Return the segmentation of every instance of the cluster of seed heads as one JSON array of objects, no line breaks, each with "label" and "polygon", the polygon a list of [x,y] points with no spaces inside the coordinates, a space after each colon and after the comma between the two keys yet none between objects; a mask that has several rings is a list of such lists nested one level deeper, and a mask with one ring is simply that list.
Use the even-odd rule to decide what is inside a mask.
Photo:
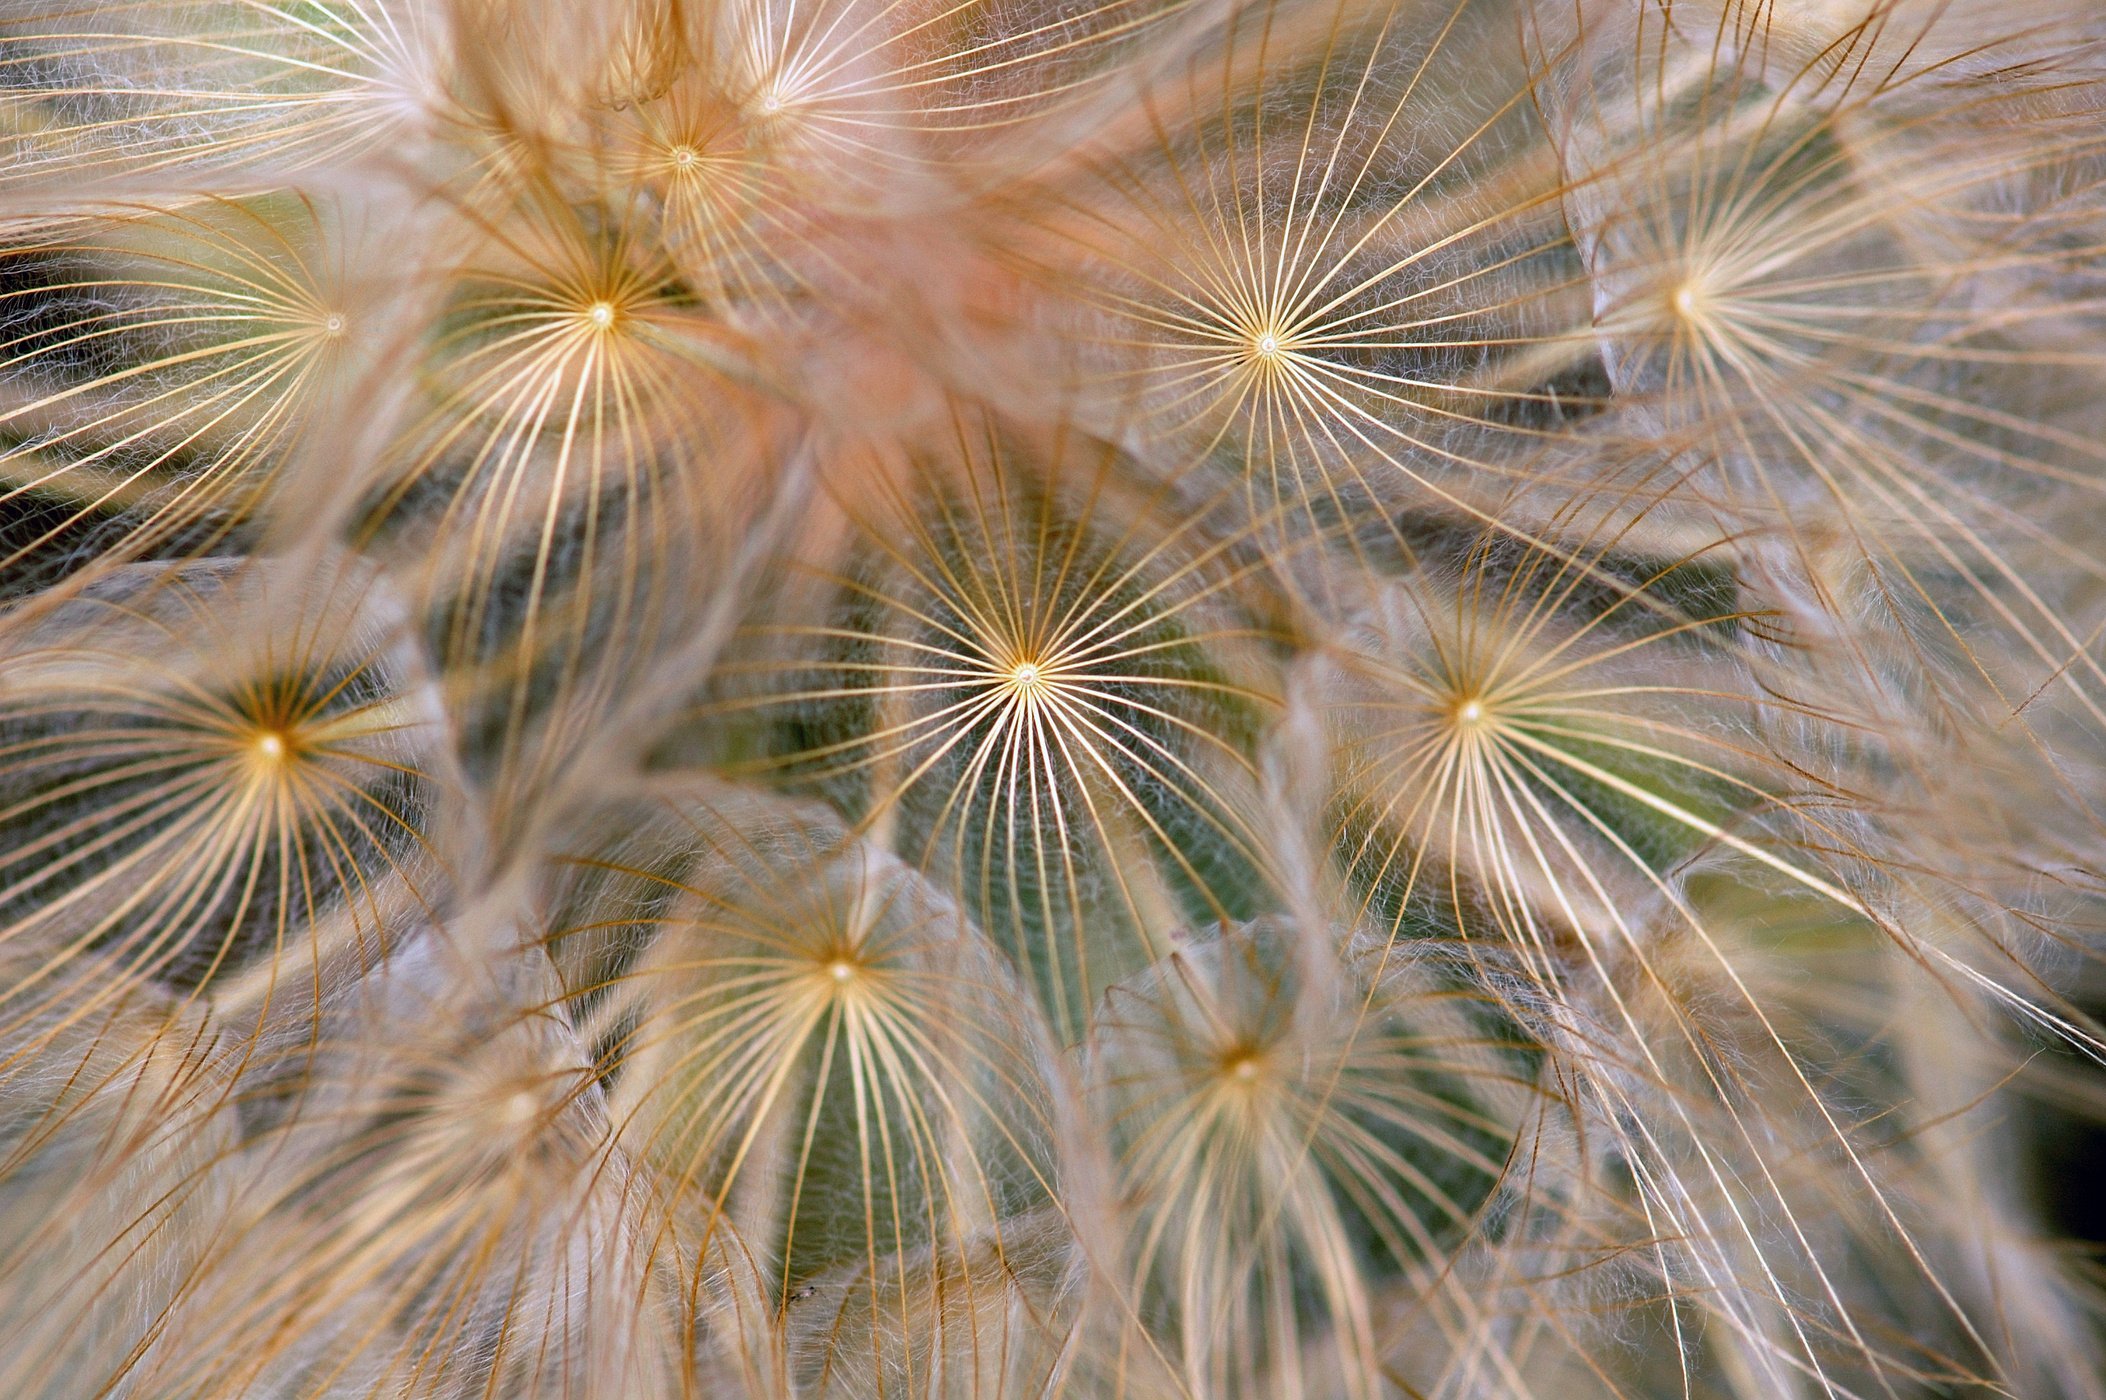
[{"label": "cluster of seed heads", "polygon": [[1782,1400],[2106,1400],[2106,1307],[2078,1170],[2106,1078],[2106,15],[2075,0],[0,0],[0,1396],[30,1400],[936,1400]]}]

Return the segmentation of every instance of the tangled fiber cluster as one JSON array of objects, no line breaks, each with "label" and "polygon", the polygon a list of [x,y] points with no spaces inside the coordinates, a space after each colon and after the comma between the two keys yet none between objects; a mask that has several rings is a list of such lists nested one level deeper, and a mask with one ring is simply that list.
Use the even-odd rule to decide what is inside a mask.
[{"label": "tangled fiber cluster", "polygon": [[2106,14],[2082,0],[4,0],[0,56],[0,1394],[11,1400],[625,1400],[816,1397],[1269,1400],[2106,1397],[2100,1280],[2058,1177],[2106,1094],[2106,676]]}]

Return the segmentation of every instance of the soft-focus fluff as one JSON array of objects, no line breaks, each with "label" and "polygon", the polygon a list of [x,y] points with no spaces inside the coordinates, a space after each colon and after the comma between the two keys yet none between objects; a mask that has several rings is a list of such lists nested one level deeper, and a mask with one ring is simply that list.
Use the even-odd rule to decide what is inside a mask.
[{"label": "soft-focus fluff", "polygon": [[0,1395],[13,1400],[1098,1400],[2106,1400],[2106,1281],[2087,1245],[2106,1092],[2106,168],[2106,18],[2092,0],[0,0]]}]

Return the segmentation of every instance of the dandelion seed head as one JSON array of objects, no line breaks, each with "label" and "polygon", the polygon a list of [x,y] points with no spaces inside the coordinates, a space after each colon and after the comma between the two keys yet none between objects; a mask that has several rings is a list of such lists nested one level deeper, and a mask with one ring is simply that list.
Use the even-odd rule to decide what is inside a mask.
[{"label": "dandelion seed head", "polygon": [[[1,254],[0,1091],[0,1258],[0,1393],[713,1394],[752,1381],[872,1393],[1280,1396],[1884,1393],[1938,1383],[2037,1394],[2094,1372],[2090,1298],[2029,1252],[1963,1249],[1979,1222],[2043,1241],[1954,1122],[2006,1069],[1992,1006],[2081,1041],[2082,982],[2034,975],[2015,930],[2041,872],[2095,870],[2098,827],[2034,796],[2093,796],[2105,710],[2097,430],[2098,79],[2030,27],[1907,1],[1783,0],[1774,44],[1716,4],[1661,24],[1640,0],[1258,0],[1257,5],[749,5],[91,0],[0,23],[0,140],[17,206]],[[2075,878],[2032,931],[2088,937]],[[2045,1344],[1979,1324],[2017,1297]],[[383,308],[390,354],[347,362]]]},{"label": "dandelion seed head", "polygon": [[1668,317],[1681,333],[1709,342],[1732,333],[1731,307],[1720,301],[1721,292],[1716,276],[1700,268],[1690,272],[1674,285],[1668,295]]},{"label": "dandelion seed head", "polygon": [[1277,321],[1270,321],[1252,330],[1243,331],[1242,355],[1246,364],[1260,371],[1281,371],[1298,359],[1295,342]]},{"label": "dandelion seed head", "polygon": [[529,1090],[519,1089],[508,1095],[500,1104],[499,1117],[508,1128],[519,1129],[531,1125],[541,1116],[542,1106],[538,1097]]}]

